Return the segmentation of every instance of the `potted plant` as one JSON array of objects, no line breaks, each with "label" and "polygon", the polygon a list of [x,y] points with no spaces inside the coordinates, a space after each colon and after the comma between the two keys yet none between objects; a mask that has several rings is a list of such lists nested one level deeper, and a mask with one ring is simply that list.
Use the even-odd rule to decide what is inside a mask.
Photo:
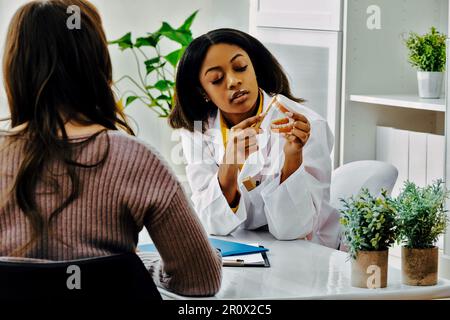
[{"label": "potted plant", "polygon": [[418,187],[412,182],[405,182],[404,187],[395,202],[396,209],[398,213],[399,242],[403,242],[402,251],[402,282],[408,285],[425,286],[437,284],[438,264],[438,247],[435,245],[439,236],[445,232],[447,224],[447,216],[444,206],[448,193],[442,180],[437,180],[433,184],[422,187]]},{"label": "potted plant", "polygon": [[[190,15],[179,28],[173,28],[168,22],[163,22],[160,28],[143,36],[133,39],[130,31],[120,38],[109,42],[110,45],[116,45],[123,51],[131,52],[137,67],[137,76],[124,75],[114,82],[117,90],[120,82],[127,81],[127,89],[120,93],[119,107],[124,109],[133,103],[139,102],[150,109],[159,118],[167,118],[174,106],[175,80],[176,68],[186,48],[193,40],[191,25],[195,20],[198,10]],[[165,159],[170,159],[169,164],[180,179],[185,179],[185,164],[179,139],[179,134],[164,123],[158,123],[149,118],[152,127],[158,131],[155,140],[151,142]],[[174,51],[173,44],[177,46]]]},{"label": "potted plant", "polygon": [[439,98],[441,93],[446,60],[446,35],[438,32],[435,27],[431,27],[430,32],[421,36],[411,31],[405,43],[409,51],[409,63],[418,70],[417,74],[419,94],[420,98]]},{"label": "potted plant", "polygon": [[349,255],[351,259],[352,270],[351,275],[351,285],[355,287],[368,288],[382,288],[387,286],[388,248],[395,242],[396,236],[396,227],[395,220],[396,214],[392,199],[387,194],[387,190],[382,190],[381,195],[375,198],[367,189],[363,189],[356,197],[350,197],[348,200],[342,199],[343,205],[340,222],[343,226],[344,243],[348,248]]},{"label": "potted plant", "polygon": [[[121,50],[131,50],[136,62],[138,74],[137,79],[125,74],[114,83],[117,84],[123,80],[129,80],[134,89],[128,90],[123,94],[120,102],[125,101],[123,105],[124,109],[134,101],[138,100],[151,109],[160,117],[167,118],[169,115],[174,103],[174,84],[175,71],[178,63],[186,48],[193,39],[191,29],[190,29],[198,10],[189,16],[179,28],[175,29],[166,22],[162,22],[161,27],[157,31],[148,33],[146,36],[138,37],[133,43],[131,32],[127,33],[119,39],[109,42],[109,44],[118,45]],[[176,42],[180,47],[174,51],[164,55],[161,50],[160,44],[163,39],[167,39]],[[151,53],[145,52],[144,48],[150,49]]]}]

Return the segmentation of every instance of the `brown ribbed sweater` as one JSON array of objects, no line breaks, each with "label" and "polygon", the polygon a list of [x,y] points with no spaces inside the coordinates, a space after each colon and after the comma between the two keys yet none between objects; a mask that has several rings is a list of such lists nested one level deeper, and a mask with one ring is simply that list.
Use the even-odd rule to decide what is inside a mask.
[{"label": "brown ribbed sweater", "polygon": [[[75,157],[77,161],[86,164],[93,164],[102,159],[109,146],[109,153],[103,164],[93,168],[76,168],[80,183],[80,196],[68,206],[49,224],[50,234],[46,233],[36,245],[23,256],[30,258],[57,260],[69,260],[135,251],[138,239],[138,234],[145,225],[162,259],[155,259],[148,267],[156,284],[183,295],[213,295],[219,290],[221,279],[221,258],[209,244],[206,234],[188,201],[179,183],[165,164],[160,159],[152,148],[135,138],[119,131],[105,131],[87,144],[76,148]],[[23,140],[17,139],[11,144],[9,138],[0,136],[0,193],[5,201],[0,204],[0,256],[7,256],[30,240],[31,225],[12,197],[6,196],[13,183],[21,161],[23,145]],[[70,183],[63,164],[56,161],[47,165],[41,177],[47,177],[38,183],[36,199],[41,213],[47,217],[68,195]],[[56,192],[51,180],[55,178],[63,191]],[[85,138],[80,137],[72,140],[75,144]]]}]

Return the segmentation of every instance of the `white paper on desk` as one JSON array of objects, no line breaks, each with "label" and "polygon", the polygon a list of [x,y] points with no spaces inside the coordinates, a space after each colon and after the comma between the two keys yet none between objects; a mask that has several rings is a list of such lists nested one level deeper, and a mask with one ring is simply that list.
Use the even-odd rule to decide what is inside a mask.
[{"label": "white paper on desk", "polygon": [[[261,253],[254,253],[256,254],[238,255],[232,256],[222,257],[222,261],[225,262],[230,262],[243,261],[244,264],[248,264],[253,263],[251,264],[257,263],[264,264],[265,262],[263,257]],[[259,246],[259,244],[257,243],[247,243],[248,245],[255,246]]]},{"label": "white paper on desk", "polygon": [[222,260],[228,262],[232,262],[236,261],[241,260],[245,263],[260,263],[264,264],[264,258],[263,258],[261,253],[255,253],[257,254],[241,255],[237,256],[223,257]]}]

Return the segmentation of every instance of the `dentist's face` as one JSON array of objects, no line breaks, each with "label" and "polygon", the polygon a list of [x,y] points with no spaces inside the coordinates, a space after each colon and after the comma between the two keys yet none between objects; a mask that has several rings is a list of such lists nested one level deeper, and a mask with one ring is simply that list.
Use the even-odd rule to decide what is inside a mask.
[{"label": "dentist's face", "polygon": [[210,47],[203,62],[199,76],[201,85],[208,99],[212,101],[218,108],[224,112],[231,114],[240,114],[249,112],[255,106],[258,95],[258,86],[255,72],[251,61],[248,55],[244,50],[237,46],[228,44],[215,44]]}]

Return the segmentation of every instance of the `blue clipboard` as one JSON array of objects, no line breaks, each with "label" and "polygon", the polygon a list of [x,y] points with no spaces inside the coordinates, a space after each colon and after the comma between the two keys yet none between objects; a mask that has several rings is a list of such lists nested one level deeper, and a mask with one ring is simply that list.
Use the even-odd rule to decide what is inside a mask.
[{"label": "blue clipboard", "polygon": [[[267,248],[248,245],[242,243],[223,240],[212,238],[208,238],[212,246],[220,251],[223,257],[237,255],[243,255],[247,254],[260,253],[264,252],[269,251]],[[146,252],[157,252],[156,248],[154,244],[144,244],[138,246],[138,250]]]},{"label": "blue clipboard", "polygon": [[223,240],[213,238],[209,238],[211,245],[217,249],[220,250],[223,257],[229,256],[240,255],[244,255],[248,254],[259,253],[268,251],[267,248],[248,245],[246,244],[235,242]]}]

